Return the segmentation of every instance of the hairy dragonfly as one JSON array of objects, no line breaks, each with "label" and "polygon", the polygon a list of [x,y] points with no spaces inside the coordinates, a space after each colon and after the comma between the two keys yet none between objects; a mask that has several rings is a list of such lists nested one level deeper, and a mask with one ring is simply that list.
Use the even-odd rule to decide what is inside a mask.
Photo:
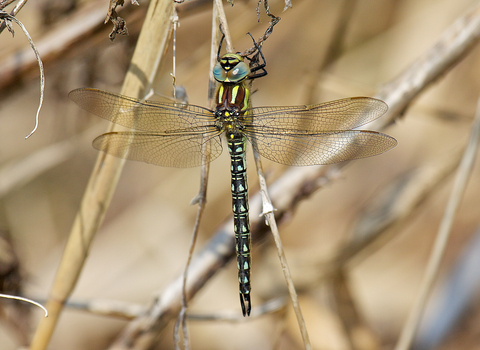
[{"label": "hairy dragonfly", "polygon": [[240,55],[228,53],[218,58],[213,74],[219,85],[215,96],[216,106],[214,110],[198,106],[141,100],[91,88],[80,88],[69,93],[70,98],[82,108],[102,118],[134,130],[129,132],[109,132],[98,137],[92,142],[95,148],[114,156],[169,167],[195,167],[215,159],[223,152],[221,135],[225,135],[227,147],[231,158],[231,186],[240,298],[243,315],[250,315],[251,308],[250,291],[250,254],[251,250],[245,152],[248,142],[262,156],[272,161],[289,166],[305,166],[333,163],[377,155],[390,149],[396,145],[396,140],[388,135],[372,131],[352,130],[382,116],[389,108],[383,101],[367,97],[353,97],[314,105],[271,107],[252,107],[250,99],[250,80],[266,74],[263,64],[251,69]]}]

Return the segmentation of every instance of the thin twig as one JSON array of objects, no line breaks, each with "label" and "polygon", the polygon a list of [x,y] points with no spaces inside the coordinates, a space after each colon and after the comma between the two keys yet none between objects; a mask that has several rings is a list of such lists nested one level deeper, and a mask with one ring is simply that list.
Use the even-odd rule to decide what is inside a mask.
[{"label": "thin twig", "polygon": [[[184,342],[184,349],[189,350],[189,339],[188,330],[186,322],[186,314],[188,301],[186,287],[188,275],[188,271],[198,235],[198,231],[205,206],[209,164],[205,163],[205,158],[202,167],[202,180],[199,193],[196,198],[192,201],[192,205],[196,203],[199,205],[198,209],[187,258],[183,274],[182,289],[182,297],[181,308],[174,327],[174,331],[173,335],[174,339],[175,349],[180,349],[180,330],[183,334]],[[178,22],[178,16],[175,9],[174,11],[173,22],[173,68],[172,73],[173,81],[174,99],[176,99],[176,33]]]},{"label": "thin twig", "polygon": [[479,98],[476,114],[472,128],[470,137],[457,173],[444,215],[442,219],[432,251],[426,269],[424,277],[421,284],[419,292],[402,331],[401,335],[395,348],[397,350],[406,350],[410,348],[412,340],[416,333],[427,301],[439,272],[439,268],[446,249],[454,219],[467,185],[470,176],[472,171],[480,139],[480,100]]},{"label": "thin twig", "polygon": [[[264,216],[273,236],[281,266],[287,285],[289,293],[302,337],[305,349],[311,349],[311,345],[307,330],[295,288],[291,275],[289,267],[283,247],[274,214],[274,209],[271,200],[269,196],[260,156],[256,150],[255,145],[254,146],[254,155],[260,186],[260,192],[262,199],[262,212],[261,216]],[[251,141],[255,143],[255,139]]]},{"label": "thin twig", "polygon": [[[107,299],[89,299],[87,300],[70,300],[66,303],[66,307],[90,313],[96,315],[126,320],[132,320],[143,315],[148,311],[148,307],[142,304],[132,303],[123,301]],[[284,297],[279,297],[268,301],[252,308],[252,313],[248,319],[240,315],[236,309],[227,311],[226,310],[208,313],[190,312],[186,314],[186,318],[191,321],[204,322],[202,321],[217,322],[244,323],[248,320],[259,318],[265,315],[270,315],[281,310],[285,309],[288,300]]]},{"label": "thin twig", "polygon": [[0,13],[0,18],[3,19],[7,24],[7,21],[14,21],[21,28],[28,40],[31,47],[34,52],[37,62],[39,66],[40,76],[40,99],[36,114],[35,121],[35,125],[33,129],[25,138],[26,139],[30,137],[36,130],[38,126],[39,118],[39,113],[40,113],[44,98],[45,81],[45,77],[44,73],[43,64],[38,51],[32,39],[24,25],[15,17],[6,13]]},{"label": "thin twig", "polygon": [[[185,350],[189,350],[189,341],[188,330],[186,322],[187,302],[187,277],[197,238],[201,220],[206,206],[206,196],[210,164],[208,160],[208,154],[209,150],[205,148],[209,145],[205,142],[202,147],[203,153],[203,159],[201,171],[201,182],[199,192],[191,204],[198,204],[198,208],[187,260],[183,275],[182,288],[182,294],[181,309],[177,318],[174,329],[174,339],[175,349],[180,349],[180,326],[183,333],[183,345]],[[214,105],[215,82],[212,71],[217,60],[217,56],[219,43],[219,29],[221,25],[227,41],[227,51],[231,46],[231,38],[229,43],[230,34],[228,28],[222,2],[215,0],[212,13],[212,31],[210,61],[210,73],[208,95],[208,104],[212,109]]]},{"label": "thin twig", "polygon": [[2,10],[16,0],[2,0],[0,3],[0,10]]},{"label": "thin twig", "polygon": [[270,12],[270,9],[268,4],[268,0],[259,0],[257,4],[257,17],[259,18],[260,14],[259,5],[263,1],[266,14],[270,17],[269,27],[266,30],[262,37],[261,37],[256,41],[256,45],[252,46],[251,48],[246,50],[240,54],[243,58],[251,55],[257,51],[257,47],[261,47],[264,41],[272,34],[274,26],[280,22],[281,18],[276,16]]},{"label": "thin twig", "polygon": [[[28,0],[20,0],[16,5],[12,11],[11,10],[10,15],[15,17],[18,13],[21,10]],[[3,22],[0,26],[0,33],[4,32],[3,31],[7,26],[6,22]],[[2,8],[0,8],[0,10],[3,10],[6,6],[16,0],[13,0],[6,2]]]},{"label": "thin twig", "polygon": [[44,311],[44,316],[45,318],[48,317],[48,312],[46,308],[42,305],[41,304],[30,299],[18,296],[0,293],[0,298],[10,299],[22,301],[32,304],[39,307],[40,308]]},{"label": "thin twig", "polygon": [[108,317],[125,320],[131,320],[142,315],[147,311],[147,307],[141,304],[139,304],[122,301],[107,299],[96,299],[80,300],[69,300],[65,305],[67,308],[79,310],[93,314]]},{"label": "thin twig", "polygon": [[[225,44],[226,50],[229,54],[234,52],[232,39],[231,36],[228,26],[228,24],[224,10],[222,1],[220,0],[215,0],[214,3],[214,7],[215,11],[219,11],[217,13],[218,20],[223,32],[225,35]],[[212,28],[212,32],[215,31],[215,34],[216,32],[218,27],[216,28]],[[211,57],[211,61],[213,59],[212,55]],[[216,60],[216,54],[215,56],[215,62]],[[216,49],[214,48],[212,47],[212,49]],[[213,80],[213,76],[212,74],[212,78]]]},{"label": "thin twig", "polygon": [[177,96],[176,95],[177,91],[176,80],[176,41],[177,29],[179,25],[179,18],[175,8],[174,13],[171,18],[173,25],[172,54],[172,70],[171,77],[172,75],[173,94],[173,98],[176,103]]},{"label": "thin twig", "polygon": [[239,315],[238,310],[226,311],[221,311],[213,313],[205,314],[201,314],[197,313],[188,315],[188,319],[194,321],[215,321],[235,323],[244,323],[253,319],[261,317],[267,314],[269,315],[280,310],[284,309],[287,303],[287,299],[283,297],[272,299],[260,305],[252,307],[252,312],[248,319],[247,319],[241,315]]}]

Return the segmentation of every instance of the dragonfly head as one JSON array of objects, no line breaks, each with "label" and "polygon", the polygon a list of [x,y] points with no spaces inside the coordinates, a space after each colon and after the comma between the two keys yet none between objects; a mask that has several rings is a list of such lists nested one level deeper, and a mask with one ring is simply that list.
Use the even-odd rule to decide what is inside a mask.
[{"label": "dragonfly head", "polygon": [[250,73],[250,70],[248,66],[240,55],[228,53],[223,55],[219,61],[215,66],[213,70],[213,74],[215,79],[219,82],[224,83],[238,83],[242,81],[248,77]]}]

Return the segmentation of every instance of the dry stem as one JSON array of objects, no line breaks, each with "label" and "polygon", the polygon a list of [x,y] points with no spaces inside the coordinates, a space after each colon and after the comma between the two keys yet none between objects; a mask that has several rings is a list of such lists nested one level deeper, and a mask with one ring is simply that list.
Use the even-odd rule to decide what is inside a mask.
[{"label": "dry stem", "polygon": [[[50,317],[43,319],[36,330],[31,346],[31,350],[41,350],[46,349],[62,311],[64,304],[74,289],[88,254],[90,245],[98,230],[109,204],[125,161],[100,152],[82,201],[81,206],[73,225],[67,244],[50,293],[47,308],[50,313]],[[151,1],[148,13],[133,56],[130,68],[126,75],[122,90],[123,94],[131,96],[143,97],[148,90],[156,71],[157,64],[164,53],[170,33],[170,18],[173,8],[171,1],[167,0]],[[112,125],[109,131],[114,130]]]}]

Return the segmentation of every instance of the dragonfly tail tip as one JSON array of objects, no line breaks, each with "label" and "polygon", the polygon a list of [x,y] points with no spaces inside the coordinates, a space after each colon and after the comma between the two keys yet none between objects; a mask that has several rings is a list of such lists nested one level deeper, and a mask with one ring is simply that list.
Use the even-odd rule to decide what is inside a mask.
[{"label": "dragonfly tail tip", "polygon": [[246,317],[246,316],[250,316],[251,308],[250,294],[246,294],[240,293],[240,298],[243,316]]}]

